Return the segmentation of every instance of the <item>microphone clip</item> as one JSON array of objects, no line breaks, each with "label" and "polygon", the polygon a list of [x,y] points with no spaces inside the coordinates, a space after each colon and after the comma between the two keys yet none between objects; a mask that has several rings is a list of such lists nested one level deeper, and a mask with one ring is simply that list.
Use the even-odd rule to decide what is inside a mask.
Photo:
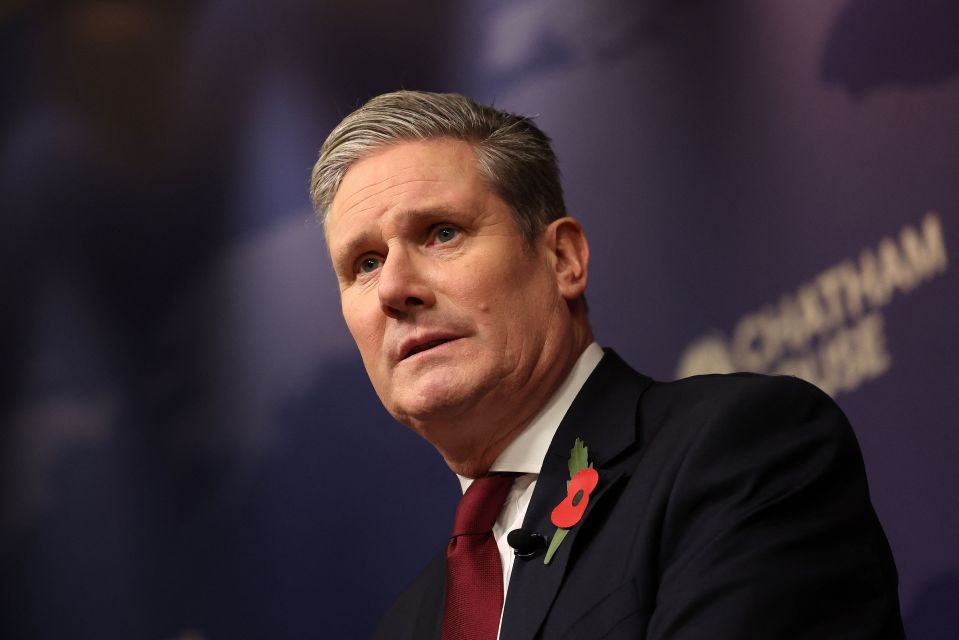
[{"label": "microphone clip", "polygon": [[546,536],[520,528],[510,531],[507,537],[507,542],[510,547],[514,549],[514,555],[518,558],[528,560],[544,552],[547,546],[547,540]]}]

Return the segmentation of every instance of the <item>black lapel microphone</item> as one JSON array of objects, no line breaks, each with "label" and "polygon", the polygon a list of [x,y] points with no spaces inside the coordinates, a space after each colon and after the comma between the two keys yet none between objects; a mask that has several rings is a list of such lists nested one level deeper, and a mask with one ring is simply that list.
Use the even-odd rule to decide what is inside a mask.
[{"label": "black lapel microphone", "polygon": [[541,534],[528,531],[521,528],[512,530],[508,533],[507,540],[508,545],[514,549],[515,556],[527,560],[545,551],[547,544],[547,538]]}]

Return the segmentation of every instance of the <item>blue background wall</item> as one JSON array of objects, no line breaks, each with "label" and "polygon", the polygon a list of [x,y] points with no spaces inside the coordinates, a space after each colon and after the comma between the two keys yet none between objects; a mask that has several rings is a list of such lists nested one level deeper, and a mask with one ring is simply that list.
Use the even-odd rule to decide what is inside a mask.
[{"label": "blue background wall", "polygon": [[364,638],[391,597],[444,542],[459,487],[432,448],[390,421],[376,399],[340,318],[335,283],[305,195],[309,171],[324,135],[345,114],[371,95],[401,87],[460,91],[511,110],[534,114],[557,143],[571,210],[583,221],[593,246],[590,310],[599,340],[654,377],[739,368],[800,373],[829,389],[848,413],[862,444],[875,504],[898,560],[904,616],[911,638],[955,638],[959,632],[959,511],[955,508],[959,453],[959,276],[959,5],[946,0],[698,1],[540,0],[393,3],[82,0],[44,3],[21,0],[0,8],[0,553],[0,634],[5,638]]}]

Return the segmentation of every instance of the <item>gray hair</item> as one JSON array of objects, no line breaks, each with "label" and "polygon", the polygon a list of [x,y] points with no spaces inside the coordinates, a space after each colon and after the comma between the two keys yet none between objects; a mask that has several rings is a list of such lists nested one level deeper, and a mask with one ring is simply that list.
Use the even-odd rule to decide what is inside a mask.
[{"label": "gray hair", "polygon": [[459,94],[398,91],[375,97],[343,119],[324,142],[311,176],[310,195],[314,208],[323,222],[345,174],[354,163],[386,146],[405,141],[420,141],[445,137],[466,141],[474,146],[481,172],[494,190],[511,208],[520,231],[529,247],[549,222],[566,215],[558,165],[549,137],[534,125],[531,118],[505,112],[476,102]]}]

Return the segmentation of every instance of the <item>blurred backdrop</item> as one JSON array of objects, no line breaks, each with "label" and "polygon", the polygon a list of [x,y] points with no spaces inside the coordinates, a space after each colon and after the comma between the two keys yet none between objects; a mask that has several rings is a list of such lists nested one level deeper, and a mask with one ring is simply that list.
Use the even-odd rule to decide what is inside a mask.
[{"label": "blurred backdrop", "polygon": [[430,447],[391,421],[375,397],[339,313],[336,285],[307,198],[308,175],[323,137],[342,116],[376,93],[403,88],[461,92],[530,115],[555,139],[571,210],[583,221],[593,246],[590,311],[599,341],[654,378],[739,369],[800,374],[832,393],[850,417],[863,448],[875,504],[898,561],[904,617],[911,639],[959,637],[959,470],[959,275],[959,5],[950,0],[737,0],[495,0],[449,1],[7,0],[0,11],[0,637],[21,639],[113,639],[364,638],[392,596],[445,541],[459,485]]}]

